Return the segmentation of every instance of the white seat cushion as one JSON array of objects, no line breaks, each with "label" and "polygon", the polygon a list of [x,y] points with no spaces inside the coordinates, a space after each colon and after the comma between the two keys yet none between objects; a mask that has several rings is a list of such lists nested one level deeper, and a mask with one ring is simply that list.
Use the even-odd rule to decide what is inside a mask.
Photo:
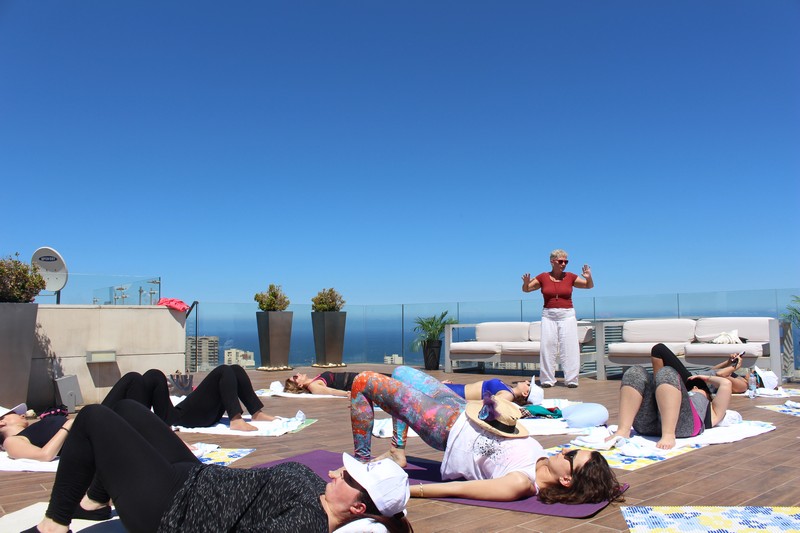
[{"label": "white seat cushion", "polygon": [[480,342],[521,342],[529,340],[529,322],[485,322],[477,324],[475,328],[476,336],[476,340]]},{"label": "white seat cushion", "polygon": [[500,343],[501,353],[507,355],[528,355],[535,356],[540,354],[540,349],[541,343],[538,341],[528,341],[526,342],[506,342]]},{"label": "white seat cushion", "polygon": [[491,354],[500,355],[500,343],[494,342],[464,341],[466,342],[455,342],[450,344],[450,354]]},{"label": "white seat cushion", "polygon": [[[645,356],[649,357],[653,346],[660,342],[624,342],[622,343],[610,343],[608,346],[608,352],[609,356]],[[679,356],[683,354],[687,342],[663,342],[672,352]]]},{"label": "white seat cushion", "polygon": [[630,343],[644,343],[649,342],[656,343],[661,342],[666,343],[693,342],[695,334],[695,321],[690,319],[646,319],[644,320],[634,320],[626,321],[623,326],[623,341]]},{"label": "white seat cushion", "polygon": [[529,326],[528,339],[531,341],[541,341],[541,321],[537,321],[535,322],[531,322]]},{"label": "white seat cushion", "polygon": [[746,351],[745,357],[761,357],[769,354],[769,343],[757,343],[749,342],[744,344],[724,344],[702,343],[693,343],[685,346],[685,354],[688,359],[694,356],[701,356],[718,355],[720,360],[716,363],[722,362],[725,357],[731,354]]},{"label": "white seat cushion", "polygon": [[769,342],[770,328],[770,317],[713,317],[711,318],[701,318],[697,320],[695,330],[695,337],[698,342],[710,342],[722,333],[737,330],[739,337],[745,338],[750,342]]}]

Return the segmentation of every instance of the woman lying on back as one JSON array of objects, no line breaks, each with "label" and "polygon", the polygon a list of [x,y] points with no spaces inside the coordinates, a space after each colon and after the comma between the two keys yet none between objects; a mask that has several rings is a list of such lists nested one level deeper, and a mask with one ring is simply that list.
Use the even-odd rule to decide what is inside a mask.
[{"label": "woman lying on back", "polygon": [[9,457],[13,459],[29,459],[47,462],[53,460],[59,453],[65,441],[73,420],[64,415],[58,414],[49,415],[31,424],[26,416],[27,406],[22,403],[11,409],[0,407],[0,441],[0,447],[7,452]]}]

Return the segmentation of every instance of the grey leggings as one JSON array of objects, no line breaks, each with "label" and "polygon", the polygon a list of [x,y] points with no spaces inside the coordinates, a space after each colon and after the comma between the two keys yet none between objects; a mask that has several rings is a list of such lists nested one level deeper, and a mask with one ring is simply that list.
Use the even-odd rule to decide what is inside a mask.
[{"label": "grey leggings", "polygon": [[624,374],[622,380],[622,386],[630,386],[642,395],[642,404],[633,421],[633,427],[640,435],[661,436],[661,421],[655,394],[657,387],[663,384],[672,386],[681,391],[681,402],[678,420],[676,427],[676,438],[682,438],[694,436],[702,432],[702,423],[692,407],[687,391],[678,372],[673,367],[663,367],[654,377],[643,366],[632,366]]}]

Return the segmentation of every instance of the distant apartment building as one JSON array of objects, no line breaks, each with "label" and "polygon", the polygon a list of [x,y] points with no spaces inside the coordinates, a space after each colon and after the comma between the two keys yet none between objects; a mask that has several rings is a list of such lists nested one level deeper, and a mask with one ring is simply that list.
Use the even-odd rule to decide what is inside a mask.
[{"label": "distant apartment building", "polygon": [[187,336],[186,341],[186,366],[187,372],[205,371],[209,371],[219,365],[219,336],[198,336],[200,337]]},{"label": "distant apartment building", "polygon": [[384,364],[401,365],[403,364],[403,357],[397,354],[394,354],[390,355],[385,355],[384,358]]},{"label": "distant apartment building", "polygon": [[246,369],[255,369],[254,352],[233,348],[224,350],[224,363],[227,365],[237,364]]}]

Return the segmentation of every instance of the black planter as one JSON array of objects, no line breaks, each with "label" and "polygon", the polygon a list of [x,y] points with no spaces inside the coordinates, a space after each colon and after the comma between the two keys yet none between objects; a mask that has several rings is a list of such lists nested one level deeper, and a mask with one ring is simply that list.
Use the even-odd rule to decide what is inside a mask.
[{"label": "black planter", "polygon": [[0,370],[0,404],[12,407],[20,403],[28,401],[29,383],[31,373],[32,359],[36,342],[36,322],[38,311],[38,304],[32,303],[0,303]]},{"label": "black planter", "polygon": [[440,365],[440,357],[442,344],[442,340],[436,340],[434,341],[424,341],[422,344],[425,370],[438,370]]},{"label": "black planter", "polygon": [[346,312],[312,312],[312,322],[316,359],[316,363],[320,365],[341,364],[343,357],[343,351],[346,317]]},{"label": "black planter", "polygon": [[276,367],[289,366],[289,359],[293,312],[283,311],[256,312],[260,352],[262,366]]}]

